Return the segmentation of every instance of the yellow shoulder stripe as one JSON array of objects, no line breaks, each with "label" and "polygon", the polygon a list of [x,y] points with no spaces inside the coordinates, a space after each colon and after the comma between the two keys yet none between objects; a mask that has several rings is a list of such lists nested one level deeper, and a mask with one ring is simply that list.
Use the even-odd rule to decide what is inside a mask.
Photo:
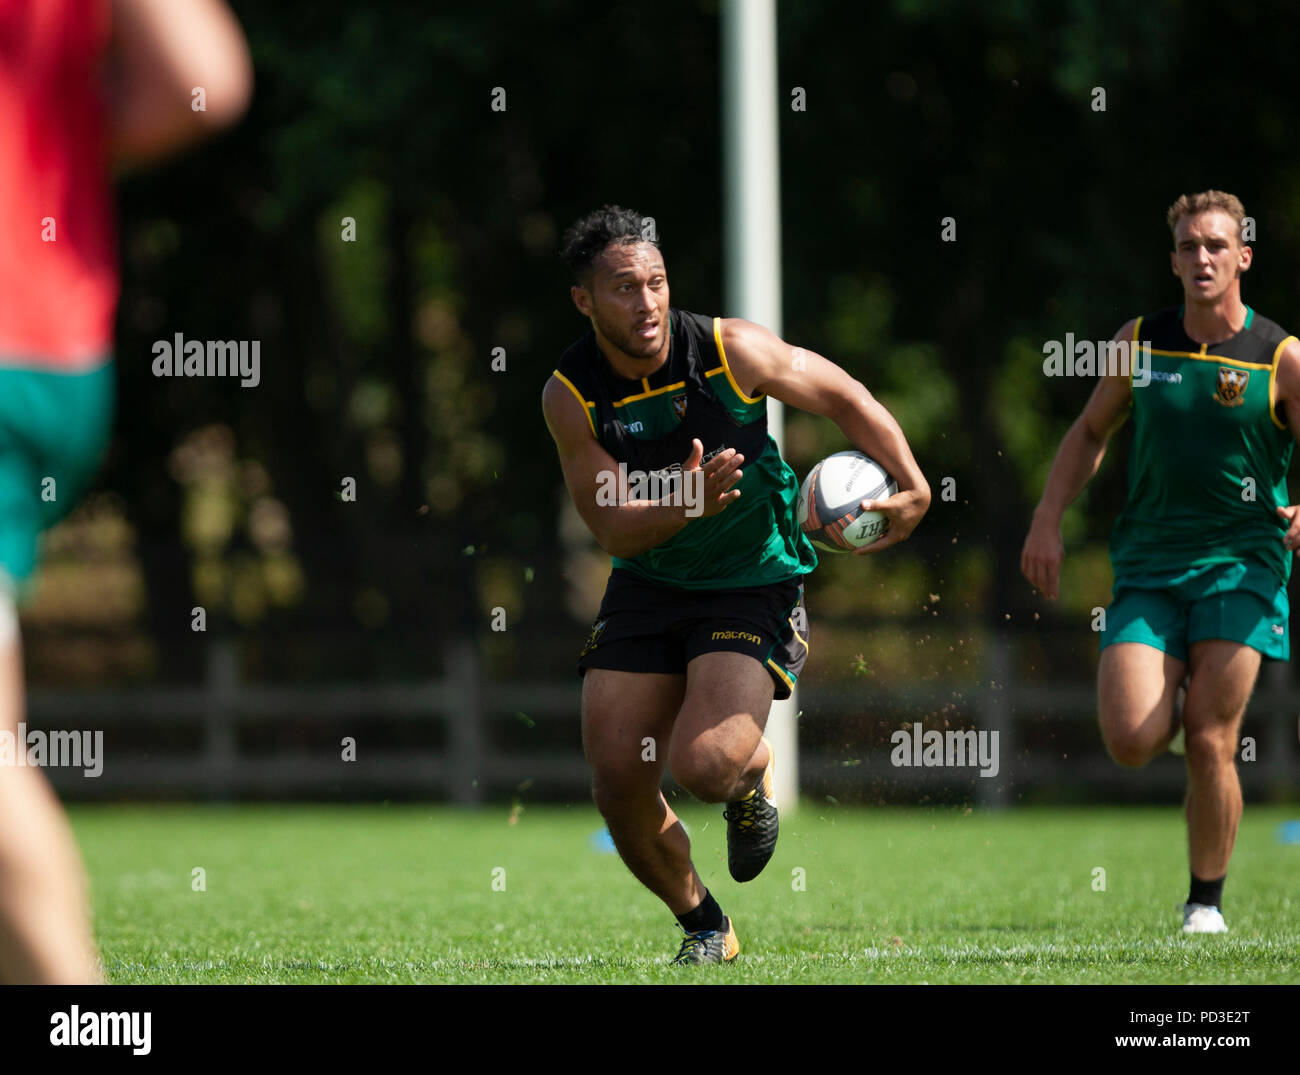
[{"label": "yellow shoulder stripe", "polygon": [[1288,429],[1287,425],[1278,419],[1276,411],[1276,384],[1277,368],[1283,351],[1288,345],[1297,341],[1297,337],[1293,335],[1285,338],[1277,345],[1272,357],[1272,364],[1269,381],[1269,415],[1275,425],[1284,431]]},{"label": "yellow shoulder stripe", "polygon": [[761,394],[757,397],[751,398],[742,391],[735,380],[727,360],[721,334],[721,317],[715,317],[713,321],[713,329],[717,352],[722,364],[722,368],[732,389],[741,400],[751,404],[759,402],[764,398]]},{"label": "yellow shoulder stripe", "polygon": [[596,404],[584,399],[582,395],[569,379],[557,369],[553,371],[553,375],[569,388],[569,389],[578,400],[582,406],[594,436],[599,440],[594,424],[592,413]]},{"label": "yellow shoulder stripe", "polygon": [[[1140,330],[1144,315],[1139,315],[1135,322],[1132,338],[1133,352],[1138,347]],[[1129,377],[1131,390],[1132,386],[1136,355],[1135,353],[1130,353],[1129,360],[1130,373]]]}]

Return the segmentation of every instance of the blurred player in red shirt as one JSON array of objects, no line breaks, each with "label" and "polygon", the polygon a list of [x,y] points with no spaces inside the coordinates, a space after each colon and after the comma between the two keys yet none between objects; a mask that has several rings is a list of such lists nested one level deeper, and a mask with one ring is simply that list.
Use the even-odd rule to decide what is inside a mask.
[{"label": "blurred player in red shirt", "polygon": [[[109,437],[114,409],[113,330],[119,283],[109,172],[113,164],[142,164],[162,158],[237,120],[247,105],[252,85],[251,62],[241,29],[222,0],[0,0],[0,732],[14,738],[15,754],[27,747],[16,739],[25,706],[17,607],[36,565],[38,535],[74,507],[92,480]],[[0,983],[82,983],[102,980],[88,922],[83,871],[67,820],[39,767],[0,764]]]}]

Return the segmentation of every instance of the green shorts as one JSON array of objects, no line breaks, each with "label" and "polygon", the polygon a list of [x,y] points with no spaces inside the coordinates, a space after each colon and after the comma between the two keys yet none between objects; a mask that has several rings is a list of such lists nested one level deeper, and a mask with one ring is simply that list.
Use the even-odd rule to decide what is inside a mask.
[{"label": "green shorts", "polygon": [[39,534],[69,513],[90,487],[110,436],[115,402],[115,373],[111,358],[87,372],[65,373],[5,365],[0,356],[0,577],[21,588],[35,571]]},{"label": "green shorts", "polygon": [[1106,612],[1105,629],[1101,633],[1101,648],[1120,642],[1144,643],[1186,662],[1191,644],[1208,639],[1223,639],[1240,643],[1260,652],[1266,659],[1289,660],[1289,607],[1285,586],[1273,571],[1257,561],[1211,564],[1178,573],[1127,575],[1115,579],[1112,604]]}]

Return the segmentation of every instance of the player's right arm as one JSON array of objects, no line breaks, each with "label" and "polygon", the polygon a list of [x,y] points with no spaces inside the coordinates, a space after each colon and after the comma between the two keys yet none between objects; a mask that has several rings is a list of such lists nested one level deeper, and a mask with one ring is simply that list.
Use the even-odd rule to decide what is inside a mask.
[{"label": "player's right arm", "polygon": [[[1032,521],[1022,553],[1022,571],[1028,580],[1049,599],[1056,599],[1059,593],[1059,578],[1064,555],[1061,522],[1065,510],[1078,496],[1096,473],[1104,457],[1109,437],[1126,419],[1132,400],[1129,374],[1123,373],[1101,377],[1081,414],[1063,438]],[[1132,340],[1136,324],[1135,318],[1126,323],[1113,338],[1120,347],[1123,359],[1120,369],[1132,369]]]},{"label": "player's right arm", "polygon": [[[629,500],[618,464],[594,437],[585,409],[567,386],[552,375],[543,391],[543,411],[559,455],[566,486],[576,509],[602,548],[612,556],[628,559],[644,553],[670,539],[690,521],[685,504],[667,504],[652,500]],[[688,459],[683,463],[683,472],[702,470],[702,516],[716,515],[741,494],[731,487],[742,478],[743,456],[729,448],[700,468],[704,448],[697,438]],[[611,482],[616,483],[616,504],[605,504],[597,495],[599,489],[608,489]]]}]

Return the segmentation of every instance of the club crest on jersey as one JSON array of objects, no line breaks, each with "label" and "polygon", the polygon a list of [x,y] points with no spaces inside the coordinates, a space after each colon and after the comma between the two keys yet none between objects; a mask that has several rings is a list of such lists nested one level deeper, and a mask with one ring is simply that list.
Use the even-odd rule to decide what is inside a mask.
[{"label": "club crest on jersey", "polygon": [[1216,392],[1216,399],[1223,405],[1232,407],[1241,405],[1244,401],[1243,397],[1250,375],[1249,371],[1233,369],[1228,367],[1219,367],[1217,375]]},{"label": "club crest on jersey", "polygon": [[672,403],[673,411],[679,423],[684,419],[687,408],[687,395],[684,393],[672,397]]}]

